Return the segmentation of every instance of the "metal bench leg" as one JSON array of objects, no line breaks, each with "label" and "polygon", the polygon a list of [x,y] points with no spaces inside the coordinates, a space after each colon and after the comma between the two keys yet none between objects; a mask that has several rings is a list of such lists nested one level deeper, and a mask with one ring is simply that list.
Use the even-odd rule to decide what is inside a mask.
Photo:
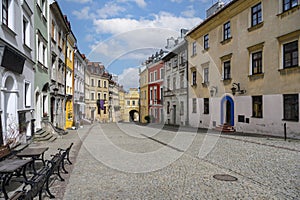
[{"label": "metal bench leg", "polygon": [[68,174],[68,172],[65,168],[64,160],[62,160],[62,164],[61,162],[62,168],[65,174]]},{"label": "metal bench leg", "polygon": [[66,158],[69,164],[72,165],[72,163],[69,158],[69,152],[68,150]]},{"label": "metal bench leg", "polygon": [[[49,179],[47,179],[46,184],[46,191],[50,197],[52,199],[56,197],[50,192],[49,187]],[[49,176],[49,178],[50,178],[50,177]]]},{"label": "metal bench leg", "polygon": [[58,164],[57,170],[57,174],[61,181],[66,181],[61,177],[60,172],[60,166]]}]

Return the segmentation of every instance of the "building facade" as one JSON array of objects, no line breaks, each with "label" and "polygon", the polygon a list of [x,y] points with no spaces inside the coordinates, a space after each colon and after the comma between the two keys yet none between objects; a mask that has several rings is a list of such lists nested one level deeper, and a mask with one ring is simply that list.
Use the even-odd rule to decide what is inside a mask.
[{"label": "building facade", "polygon": [[139,110],[140,114],[140,122],[144,123],[148,122],[145,119],[145,117],[149,115],[148,106],[148,68],[145,67],[139,74],[139,78],[140,94],[140,106]]},{"label": "building facade", "polygon": [[124,102],[125,100],[123,119],[124,122],[138,122],[139,120],[139,92],[137,88],[130,88],[128,93],[125,93],[125,95]]},{"label": "building facade", "polygon": [[148,95],[149,99],[148,101],[149,109],[148,107],[149,113],[149,115],[151,119],[151,122],[156,123],[164,123],[163,104],[163,76],[164,64],[162,60],[161,60],[164,54],[165,53],[161,49],[161,51],[156,53],[156,55],[152,55],[146,62],[147,63],[146,65],[148,69]]},{"label": "building facade", "polygon": [[0,2],[1,8],[0,47],[0,79],[1,83],[0,100],[0,121],[1,125],[0,136],[0,145],[12,142],[12,146],[20,142],[26,142],[26,136],[32,136],[34,129],[34,85],[34,78],[35,60],[34,47],[35,41],[34,32],[34,15],[35,5],[32,0],[28,2],[24,1],[17,3],[5,0]]},{"label": "building facade", "polygon": [[86,61],[85,55],[80,53],[79,50],[75,50],[74,65],[74,113],[75,123],[79,123],[80,124],[82,119],[85,117],[85,90],[84,92],[85,84],[85,69],[87,64]]},{"label": "building facade", "polygon": [[49,86],[50,90],[50,112],[49,119],[52,124],[60,128],[64,128],[65,124],[65,95],[66,89],[65,85],[66,79],[65,80],[66,66],[65,62],[66,40],[67,34],[70,32],[69,27],[65,19],[59,6],[57,1],[50,2],[50,10],[48,22],[48,28],[51,32],[48,35],[48,41],[50,41],[48,47],[50,51],[51,64],[50,68],[50,76],[51,82]]},{"label": "building facade", "polygon": [[163,98],[164,104],[164,115],[165,123],[175,125],[188,125],[188,89],[187,85],[188,81],[187,72],[187,42],[182,38],[178,38],[178,42],[176,46],[168,53],[161,59],[164,61],[164,75],[162,74],[164,81],[164,89]]},{"label": "building facade", "polygon": [[[66,75],[65,73],[66,79],[66,103],[65,124],[65,129],[70,128],[74,126],[75,125],[74,118],[74,53],[76,48],[77,50],[76,43],[77,43],[76,38],[72,31],[69,31],[67,35],[65,58],[66,58]],[[65,19],[67,22],[70,30],[71,30],[71,26],[69,21],[68,21],[66,16],[65,15]]]},{"label": "building facade", "polygon": [[191,125],[197,127],[212,128],[219,125],[229,125],[242,132],[259,133],[277,135],[283,135],[285,123],[289,136],[299,135],[299,104],[300,80],[299,67],[300,11],[299,1],[286,1],[278,0],[274,1],[260,0],[234,0],[189,32],[187,36],[189,61],[189,83],[191,87],[189,94],[189,101],[190,109],[189,116]]},{"label": "building facade", "polygon": [[50,55],[48,47],[48,26],[47,22],[48,18],[48,11],[49,9],[47,0],[34,0],[34,24],[35,32],[34,30],[35,38],[35,43],[34,47],[35,53],[35,74],[34,91],[35,113],[34,111],[35,123],[35,130],[42,128],[42,118],[49,118],[50,108],[49,104],[50,102],[49,89],[50,85],[49,66],[49,57]]}]

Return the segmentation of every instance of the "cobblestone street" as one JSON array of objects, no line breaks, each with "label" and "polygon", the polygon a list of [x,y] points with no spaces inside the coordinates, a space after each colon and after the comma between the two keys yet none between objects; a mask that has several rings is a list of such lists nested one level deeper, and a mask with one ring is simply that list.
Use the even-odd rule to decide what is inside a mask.
[{"label": "cobblestone street", "polygon": [[[214,134],[197,133],[192,131],[169,131],[131,124],[121,124],[96,124],[76,131],[71,131],[65,138],[75,138],[75,134],[80,137],[74,140],[75,146],[71,154],[74,162],[69,179],[64,183],[66,188],[65,193],[57,195],[64,199],[300,199],[299,171],[300,145],[299,141],[283,141],[282,139],[233,136],[221,136]],[[236,177],[238,181],[221,181],[214,178],[215,174],[226,174]],[[58,139],[57,143],[64,141],[66,146],[70,143],[69,139]],[[76,147],[79,151],[76,160],[75,159],[77,153]],[[58,186],[63,183],[57,182]]]}]

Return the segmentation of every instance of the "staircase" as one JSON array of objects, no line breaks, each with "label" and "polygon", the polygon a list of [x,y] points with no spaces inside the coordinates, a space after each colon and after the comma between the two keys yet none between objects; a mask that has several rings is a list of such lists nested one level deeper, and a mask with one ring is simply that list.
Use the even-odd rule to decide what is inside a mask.
[{"label": "staircase", "polygon": [[231,133],[235,132],[235,131],[234,127],[228,124],[222,124],[224,125],[220,125],[213,129],[216,131],[224,133]]},{"label": "staircase", "polygon": [[37,130],[34,135],[33,140],[35,142],[52,142],[56,140],[57,138],[57,136],[50,132],[45,130],[44,128]]}]

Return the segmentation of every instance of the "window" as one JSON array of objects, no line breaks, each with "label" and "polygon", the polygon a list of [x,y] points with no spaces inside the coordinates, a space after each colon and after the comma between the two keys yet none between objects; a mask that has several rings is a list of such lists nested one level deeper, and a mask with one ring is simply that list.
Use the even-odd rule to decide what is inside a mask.
[{"label": "window", "polygon": [[207,66],[205,69],[204,67],[203,73],[204,71],[203,75],[204,73],[204,80],[203,80],[205,84],[208,84],[209,82],[209,69]]},{"label": "window", "polygon": [[107,94],[106,93],[102,94],[105,95],[103,97],[105,101],[107,97]]},{"label": "window", "polygon": [[104,114],[108,113],[107,112],[106,106],[104,106]]},{"label": "window", "polygon": [[283,0],[283,11],[286,11],[292,8],[297,6],[298,4],[298,0]]},{"label": "window", "polygon": [[157,90],[158,89],[154,88],[154,100],[157,100]]},{"label": "window", "polygon": [[252,117],[261,118],[263,117],[263,109],[262,96],[253,96],[252,99]]},{"label": "window", "polygon": [[283,64],[284,68],[286,68],[298,66],[298,41],[294,41],[283,45]]},{"label": "window", "polygon": [[209,36],[207,33],[204,37],[204,48],[206,51],[209,47]]},{"label": "window", "polygon": [[196,71],[193,71],[192,74],[192,85],[196,85],[197,84],[196,81]]},{"label": "window", "polygon": [[209,114],[209,98],[204,98],[204,114]]},{"label": "window", "polygon": [[262,51],[254,53],[252,53],[252,72],[253,76],[255,74],[261,74],[262,72]]},{"label": "window", "polygon": [[287,95],[283,95],[284,107],[284,120],[299,121],[299,95],[297,94],[285,94]]},{"label": "window", "polygon": [[104,83],[104,88],[108,87],[105,85],[107,84],[105,80]]},{"label": "window", "polygon": [[8,12],[8,8],[9,4],[8,0],[2,0],[2,23],[6,25],[7,27],[8,25],[8,15],[9,17]]},{"label": "window", "polygon": [[230,39],[231,37],[230,22],[230,21],[224,24],[224,37],[223,35],[224,40]]},{"label": "window", "polygon": [[30,107],[31,105],[31,84],[29,82],[25,82],[24,90],[25,89],[24,93],[25,95],[24,94],[25,99],[24,97],[25,103],[25,107]]},{"label": "window", "polygon": [[98,80],[98,87],[101,87],[101,80]]},{"label": "window", "polygon": [[46,16],[46,0],[42,0],[42,12],[44,16],[45,18]]},{"label": "window", "polygon": [[184,73],[181,73],[180,76],[180,88],[184,88]]},{"label": "window", "polygon": [[163,79],[164,77],[164,69],[162,67],[160,70],[160,79]]},{"label": "window", "polygon": [[173,90],[177,89],[176,88],[176,77],[173,77]]},{"label": "window", "polygon": [[94,79],[91,79],[91,86],[94,87]]},{"label": "window", "polygon": [[130,106],[130,101],[127,101],[127,105]]},{"label": "window", "polygon": [[180,103],[180,115],[184,115],[184,102],[182,100]]},{"label": "window", "polygon": [[163,87],[161,87],[160,90],[160,98],[162,104],[163,102]]},{"label": "window", "polygon": [[97,94],[98,98],[96,99],[100,100],[101,98],[101,93],[99,93]]},{"label": "window", "polygon": [[153,98],[152,92],[152,88],[150,88],[150,100],[154,99]]},{"label": "window", "polygon": [[134,107],[135,105],[135,101],[133,99],[132,104]]},{"label": "window", "polygon": [[153,82],[153,73],[150,73],[150,81]]},{"label": "window", "polygon": [[262,14],[261,3],[258,4],[252,7],[251,12],[252,19],[251,20],[252,26],[254,26],[262,22]]},{"label": "window", "polygon": [[52,39],[54,39],[55,42],[55,23],[52,19],[52,25],[51,29],[52,27],[51,31],[51,35]]},{"label": "window", "polygon": [[157,71],[155,71],[154,74],[154,81],[158,80],[157,79]]},{"label": "window", "polygon": [[95,93],[91,93],[91,100],[94,100],[95,99],[94,94]]},{"label": "window", "polygon": [[167,89],[170,89],[170,76],[168,76],[167,79]]},{"label": "window", "polygon": [[192,101],[192,113],[197,113],[197,103],[196,98],[193,98]]},{"label": "window", "polygon": [[167,114],[170,114],[170,102],[167,102]]},{"label": "window", "polygon": [[192,43],[192,56],[195,56],[196,54],[196,41]]},{"label": "window", "polygon": [[226,80],[231,79],[231,71],[230,67],[231,69],[230,62],[231,61],[227,61],[225,62],[224,63],[224,73],[223,77],[224,75],[223,79]]}]

